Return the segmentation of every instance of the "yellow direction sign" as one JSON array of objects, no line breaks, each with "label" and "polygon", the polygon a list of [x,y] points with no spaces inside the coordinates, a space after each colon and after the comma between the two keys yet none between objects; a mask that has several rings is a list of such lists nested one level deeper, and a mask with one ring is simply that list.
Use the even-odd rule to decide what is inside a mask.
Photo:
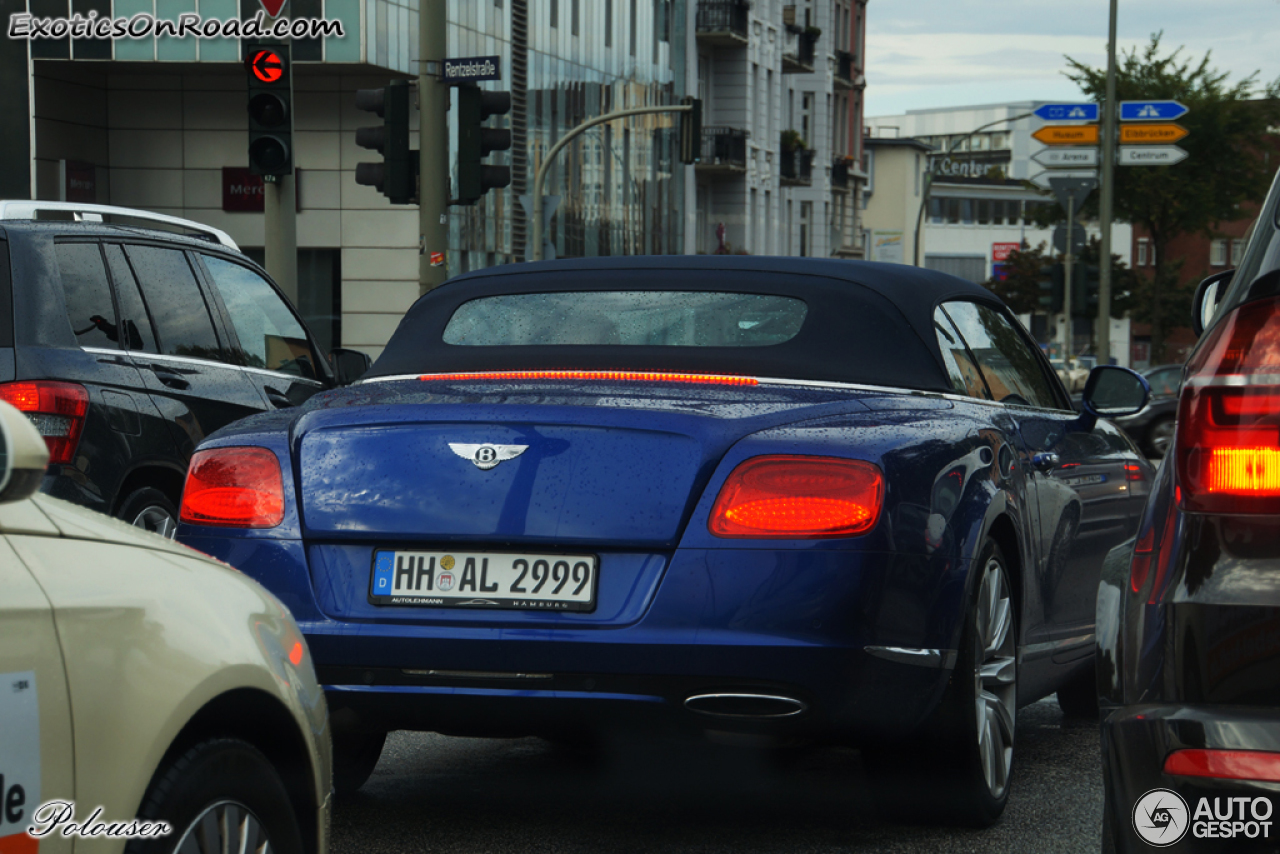
[{"label": "yellow direction sign", "polygon": [[1190,132],[1184,127],[1175,123],[1135,123],[1135,124],[1120,124],[1120,143],[1125,144],[1165,144],[1177,142],[1187,136]]},{"label": "yellow direction sign", "polygon": [[1099,140],[1099,127],[1095,124],[1082,124],[1080,125],[1046,125],[1033,132],[1032,137],[1047,145],[1086,145],[1097,144]]}]

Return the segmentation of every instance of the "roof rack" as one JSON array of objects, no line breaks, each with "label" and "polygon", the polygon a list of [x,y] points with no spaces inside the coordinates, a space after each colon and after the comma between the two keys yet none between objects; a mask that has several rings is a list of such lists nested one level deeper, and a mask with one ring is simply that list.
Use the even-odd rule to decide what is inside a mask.
[{"label": "roof rack", "polygon": [[104,216],[125,218],[148,222],[162,223],[189,231],[204,239],[213,241],[234,250],[240,249],[229,235],[221,230],[198,222],[142,210],[114,206],[68,202],[10,200],[0,202],[0,220],[34,220],[41,212],[56,212],[71,213],[75,221],[102,222]]}]

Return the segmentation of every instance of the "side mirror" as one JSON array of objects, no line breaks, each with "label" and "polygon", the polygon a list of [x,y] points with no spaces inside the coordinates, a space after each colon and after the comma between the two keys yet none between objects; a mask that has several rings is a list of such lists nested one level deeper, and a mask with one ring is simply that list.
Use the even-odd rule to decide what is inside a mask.
[{"label": "side mirror", "polygon": [[1216,312],[1219,303],[1234,274],[1235,270],[1229,270],[1206,278],[1199,285],[1193,298],[1192,319],[1192,328],[1197,336],[1201,335],[1208,326]]},{"label": "side mirror", "polygon": [[11,503],[28,498],[38,490],[48,462],[49,452],[46,442],[26,416],[8,403],[0,402],[0,503]]},{"label": "side mirror", "polygon": [[338,384],[343,386],[351,384],[360,378],[372,366],[372,360],[366,353],[348,348],[334,348],[330,354],[330,358]]},{"label": "side mirror", "polygon": [[1094,367],[1089,376],[1082,395],[1081,414],[1076,421],[1077,428],[1083,431],[1091,430],[1099,417],[1121,417],[1136,414],[1146,405],[1150,396],[1150,386],[1146,379],[1139,374],[1126,368],[1110,365]]}]

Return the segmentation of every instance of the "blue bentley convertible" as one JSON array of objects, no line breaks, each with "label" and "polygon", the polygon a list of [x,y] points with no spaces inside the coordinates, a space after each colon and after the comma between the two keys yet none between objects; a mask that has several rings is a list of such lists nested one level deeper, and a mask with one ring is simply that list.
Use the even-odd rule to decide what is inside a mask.
[{"label": "blue bentley convertible", "polygon": [[306,636],[331,708],[338,787],[356,789],[369,776],[389,729],[416,729],[468,735],[569,735],[611,727],[748,734],[861,746],[870,767],[891,775],[922,769],[959,820],[988,825],[1007,802],[1017,707],[1058,691],[1065,707],[1094,703],[1092,668],[1094,600],[1101,558],[1135,530],[1152,471],[1124,434],[1096,416],[1136,412],[1147,398],[1143,380],[1120,367],[1095,369],[1079,416],[1039,347],[990,291],[950,276],[903,266],[786,258],[631,257],[510,265],[457,277],[416,302],[362,382],[225,428],[203,443],[190,464],[178,539],[241,568],[289,605]]}]

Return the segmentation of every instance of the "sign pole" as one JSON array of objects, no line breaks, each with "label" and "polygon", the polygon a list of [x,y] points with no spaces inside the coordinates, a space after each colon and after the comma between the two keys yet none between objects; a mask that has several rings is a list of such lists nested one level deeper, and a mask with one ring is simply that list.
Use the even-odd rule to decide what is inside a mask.
[{"label": "sign pole", "polygon": [[297,248],[295,175],[291,173],[280,177],[264,176],[264,253],[265,269],[291,302],[296,306],[298,298],[297,285]]},{"label": "sign pole", "polygon": [[1073,232],[1075,212],[1075,199],[1073,195],[1068,198],[1067,211],[1065,250],[1063,257],[1064,263],[1063,309],[1065,316],[1064,359],[1068,359],[1072,356],[1073,338],[1072,289],[1073,283]]},{"label": "sign pole", "polygon": [[1112,224],[1114,195],[1113,181],[1115,160],[1116,116],[1116,74],[1117,0],[1110,0],[1110,8],[1106,91],[1104,103],[1100,200],[1100,223],[1101,233],[1099,267],[1099,301],[1096,338],[1096,356],[1100,365],[1110,364],[1110,345]]},{"label": "sign pole", "polygon": [[420,294],[424,294],[443,283],[447,277],[448,229],[446,215],[449,192],[448,151],[448,85],[442,78],[442,63],[447,50],[446,0],[421,0],[419,36],[419,76],[418,83],[420,135],[419,202],[420,207],[419,282]]}]

